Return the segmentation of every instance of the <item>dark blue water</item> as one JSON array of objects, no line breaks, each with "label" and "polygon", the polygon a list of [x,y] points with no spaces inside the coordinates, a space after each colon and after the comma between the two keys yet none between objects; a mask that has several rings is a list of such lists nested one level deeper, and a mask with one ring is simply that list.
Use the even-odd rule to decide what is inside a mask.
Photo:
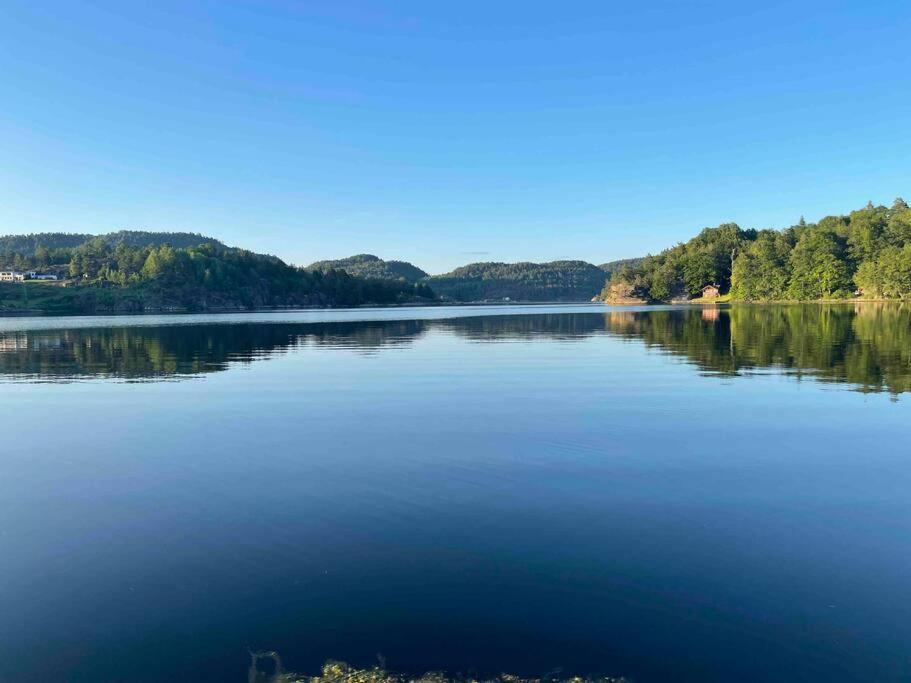
[{"label": "dark blue water", "polygon": [[0,320],[0,681],[244,681],[249,648],[278,650],[290,669],[313,672],[329,657],[368,667],[380,656],[396,671],[497,672],[625,675],[637,681],[907,681],[911,679],[911,320],[907,307],[791,306],[699,310],[576,308],[440,309],[155,318]]}]

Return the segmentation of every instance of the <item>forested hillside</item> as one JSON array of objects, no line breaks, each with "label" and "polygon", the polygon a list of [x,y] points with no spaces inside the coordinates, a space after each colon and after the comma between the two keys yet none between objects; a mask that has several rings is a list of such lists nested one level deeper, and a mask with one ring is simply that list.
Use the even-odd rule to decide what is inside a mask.
[{"label": "forested hillside", "polygon": [[339,269],[355,276],[370,278],[390,280],[403,280],[414,284],[429,274],[408,262],[396,260],[387,261],[370,254],[361,254],[342,259],[318,261],[308,266],[308,270],[326,270]]},{"label": "forested hillside", "polygon": [[490,262],[469,264],[444,275],[432,276],[426,280],[438,295],[457,301],[513,300],[518,301],[588,301],[603,288],[606,274],[598,267],[583,261],[555,261],[548,263],[500,263]]},{"label": "forested hillside", "polygon": [[22,235],[0,236],[0,264],[12,267],[17,257],[31,258],[37,255],[42,256],[41,261],[50,260],[57,263],[68,259],[65,252],[91,241],[95,241],[115,247],[121,244],[132,247],[159,246],[165,244],[179,248],[197,246],[201,244],[211,244],[222,247],[226,246],[218,240],[195,233],[179,232],[157,232],[122,230],[100,235],[60,233],[34,233]]},{"label": "forested hillside", "polygon": [[87,234],[53,233],[28,233],[30,234],[0,236],[0,262],[7,263],[17,255],[27,257],[32,257],[39,248],[51,251],[62,249],[74,249],[95,236]]},{"label": "forested hillside", "polygon": [[404,261],[386,261],[367,253],[336,261],[319,261],[306,268],[296,268],[275,257],[224,246],[220,241],[191,233],[116,232],[99,236],[46,233],[0,237],[0,269],[37,270],[56,274],[67,281],[54,284],[0,285],[0,310],[34,309],[61,312],[242,309],[284,306],[350,306],[362,304],[445,301],[587,301],[599,293],[605,301],[647,302],[697,298],[706,285],[715,285],[733,300],[751,301],[845,299],[854,297],[887,299],[911,297],[911,208],[899,197],[889,207],[869,205],[846,215],[827,216],[815,223],[800,222],[783,230],[745,229],[731,222],[707,229],[688,241],[646,258],[614,261],[597,266],[583,261],[556,261],[548,263],[472,263],[443,275],[429,276],[421,269]]},{"label": "forested hillside", "polygon": [[625,267],[636,267],[643,261],[642,257],[633,258],[620,259],[600,264],[598,268],[605,272],[608,282],[612,279],[613,275],[621,269]]},{"label": "forested hillside", "polygon": [[67,263],[41,264],[43,245],[39,245],[34,256],[24,257],[29,263],[60,271],[71,279],[63,283],[37,283],[3,284],[0,288],[0,310],[35,309],[58,313],[112,311],[243,309],[292,306],[353,306],[368,303],[395,303],[433,300],[433,293],[428,287],[399,281],[374,280],[355,277],[341,270],[309,271],[288,265],[276,257],[225,247],[216,242],[181,248],[169,245],[134,247],[123,241],[94,238],[73,249],[58,249],[51,253],[66,253],[70,257]]},{"label": "forested hillside", "polygon": [[601,295],[607,300],[635,298],[647,301],[662,301],[697,296],[705,285],[716,284],[733,299],[746,301],[839,299],[861,296],[865,298],[901,298],[911,295],[911,208],[899,197],[890,207],[869,205],[847,215],[828,216],[815,223],[801,222],[783,230],[745,230],[733,223],[705,229],[695,238],[642,260],[640,264],[622,266]]}]

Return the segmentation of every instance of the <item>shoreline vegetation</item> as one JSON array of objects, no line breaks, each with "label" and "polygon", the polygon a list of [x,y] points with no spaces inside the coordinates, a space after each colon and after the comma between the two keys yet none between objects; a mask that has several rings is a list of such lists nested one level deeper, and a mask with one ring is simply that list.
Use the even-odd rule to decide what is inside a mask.
[{"label": "shoreline vegetation", "polygon": [[100,235],[45,233],[0,237],[0,315],[72,315],[225,312],[377,306],[602,302],[621,305],[668,304],[875,302],[911,298],[911,208],[899,197],[890,207],[869,205],[845,216],[828,216],[815,223],[800,222],[782,230],[743,229],[733,222],[706,229],[692,239],[654,255],[596,264],[569,260],[542,263],[472,263],[441,275],[431,275],[411,263],[362,254],[334,261],[317,261],[304,268],[289,264],[274,256],[254,253],[199,234],[123,231]]},{"label": "shoreline vegetation", "polygon": [[827,216],[814,223],[807,223],[802,217],[798,223],[782,230],[743,229],[735,223],[726,223],[703,231],[688,241],[619,268],[605,285],[599,298],[610,303],[672,303],[695,302],[726,295],[731,302],[808,302],[840,300],[899,300],[911,297],[911,209],[903,199],[897,197],[890,207],[871,204],[847,215]]},{"label": "shoreline vegetation", "polygon": [[99,310],[92,312],[49,311],[41,308],[4,308],[2,304],[2,284],[0,284],[0,318],[37,317],[58,317],[103,316],[107,317],[172,315],[177,316],[203,313],[216,315],[221,314],[345,310],[374,309],[464,307],[516,307],[576,306],[591,305],[594,310],[601,310],[599,305],[624,307],[645,306],[650,307],[658,305],[680,307],[780,306],[796,306],[803,305],[838,306],[864,304],[886,304],[899,305],[910,302],[902,299],[866,298],[798,300],[758,300],[754,301],[734,300],[724,296],[713,299],[697,299],[669,302],[581,301],[448,301],[443,300],[401,303],[367,303],[351,306],[331,306],[319,305],[243,307],[209,307],[203,310],[196,310],[180,307],[147,307],[140,310]]},{"label": "shoreline vegetation", "polygon": [[426,284],[399,280],[357,277],[339,269],[309,270],[288,264],[276,257],[226,246],[218,241],[196,234],[123,231],[91,238],[73,247],[71,236],[50,233],[0,238],[0,312],[37,311],[47,314],[85,314],[238,311],[275,308],[322,307],[349,307],[370,304],[397,304],[435,301],[436,296]]},{"label": "shoreline vegetation", "polygon": [[58,316],[62,317],[95,316],[175,315],[253,313],[278,312],[375,309],[462,307],[483,307],[536,306],[541,307],[561,305],[590,305],[594,308],[602,302],[588,301],[529,301],[511,300],[507,301],[485,300],[478,301],[424,300],[384,303],[365,302],[360,304],[344,306],[322,305],[283,305],[247,307],[243,306],[229,307],[209,306],[203,309],[198,309],[180,306],[145,306],[139,310],[117,310],[100,308],[91,312],[59,310],[49,310],[42,308],[4,307],[4,303],[8,303],[9,299],[4,300],[4,283],[0,283],[0,317],[31,317]]}]

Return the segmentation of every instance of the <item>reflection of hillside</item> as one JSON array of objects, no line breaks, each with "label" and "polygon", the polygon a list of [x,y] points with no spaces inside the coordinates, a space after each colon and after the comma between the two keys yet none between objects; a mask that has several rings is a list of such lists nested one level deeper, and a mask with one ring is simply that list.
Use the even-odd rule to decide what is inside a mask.
[{"label": "reflection of hillside", "polygon": [[763,368],[778,368],[798,376],[805,374],[829,381],[850,383],[865,391],[887,390],[896,393],[911,391],[911,309],[894,304],[850,306],[840,305],[814,305],[801,306],[736,306],[729,309],[715,309],[711,315],[691,309],[641,312],[617,311],[605,315],[605,327],[611,334],[642,341],[648,345],[685,358],[707,372],[731,374]]},{"label": "reflection of hillside", "polygon": [[499,341],[528,339],[539,337],[556,340],[581,339],[604,331],[604,323],[602,314],[580,313],[567,313],[561,314],[547,313],[545,314],[490,316],[451,319],[430,322],[432,327],[445,329],[463,337],[476,341]]},{"label": "reflection of hillside", "polygon": [[847,306],[739,306],[728,309],[683,308],[662,310],[484,316],[439,320],[164,326],[57,330],[0,334],[0,374],[26,379],[54,379],[100,377],[153,380],[227,370],[231,363],[244,363],[306,345],[371,353],[393,345],[407,344],[434,329],[475,342],[542,339],[573,340],[604,334],[640,343],[683,358],[708,373],[733,375],[761,368],[778,368],[795,375],[811,375],[826,381],[849,383],[864,391],[911,392],[911,310],[898,304]]},{"label": "reflection of hillside", "polygon": [[405,343],[423,332],[424,324],[421,320],[359,323],[199,325],[154,327],[130,327],[19,332],[0,335],[0,375],[12,375],[27,378],[60,378],[113,377],[136,380],[185,376],[227,370],[230,363],[246,362],[280,353],[296,345],[311,344],[333,347],[353,348],[365,351],[396,343]]},{"label": "reflection of hillside", "polygon": [[671,353],[684,356],[704,369],[714,372],[732,373],[738,369],[736,359],[730,354],[730,326],[726,311],[720,311],[716,319],[714,315],[704,318],[700,309],[685,308],[676,310],[630,311],[616,311],[606,314],[604,327],[612,335],[643,342],[647,345]]},{"label": "reflection of hillside", "polygon": [[897,393],[911,390],[911,310],[901,305],[865,305],[854,306],[822,306],[740,307],[732,309],[730,326],[738,356],[753,367],[779,366],[800,373],[807,373],[829,381],[851,383],[866,391],[888,390]]}]

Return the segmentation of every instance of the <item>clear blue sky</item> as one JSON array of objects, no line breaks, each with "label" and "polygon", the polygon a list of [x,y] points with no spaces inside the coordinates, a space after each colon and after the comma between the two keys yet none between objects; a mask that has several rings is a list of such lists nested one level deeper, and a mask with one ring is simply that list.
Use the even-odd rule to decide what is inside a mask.
[{"label": "clear blue sky", "polygon": [[198,231],[297,263],[364,252],[407,259],[435,273],[469,261],[580,258],[595,262],[660,250],[707,226],[733,220],[745,227],[777,227],[891,199],[911,192],[911,3],[897,2],[528,2],[344,2],[44,2],[5,0],[0,10],[0,233],[54,230],[100,232],[124,228]]}]

